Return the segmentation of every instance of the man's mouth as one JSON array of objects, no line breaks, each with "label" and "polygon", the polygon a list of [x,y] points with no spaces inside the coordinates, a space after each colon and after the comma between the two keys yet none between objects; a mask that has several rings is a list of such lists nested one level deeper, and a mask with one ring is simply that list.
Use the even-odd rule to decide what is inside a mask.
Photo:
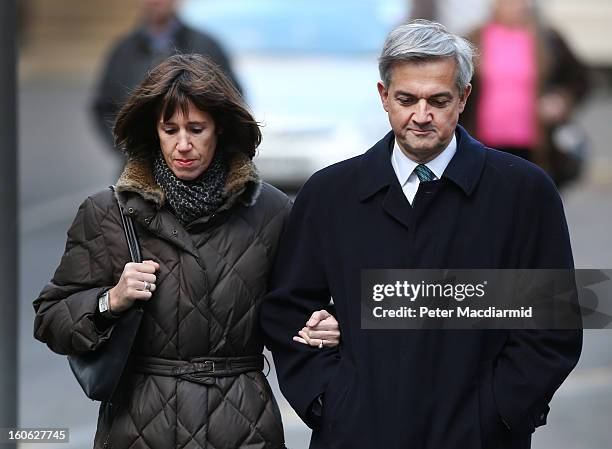
[{"label": "man's mouth", "polygon": [[409,131],[418,136],[423,136],[428,135],[428,134],[433,132],[433,130],[431,129],[418,129],[410,128]]}]

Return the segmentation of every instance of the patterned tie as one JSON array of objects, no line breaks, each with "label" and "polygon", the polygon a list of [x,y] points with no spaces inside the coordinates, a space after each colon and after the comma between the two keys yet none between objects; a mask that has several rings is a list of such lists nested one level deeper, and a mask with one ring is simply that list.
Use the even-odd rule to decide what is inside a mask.
[{"label": "patterned tie", "polygon": [[435,179],[435,175],[434,174],[427,166],[423,164],[419,164],[414,170],[420,182],[429,181],[431,181]]}]

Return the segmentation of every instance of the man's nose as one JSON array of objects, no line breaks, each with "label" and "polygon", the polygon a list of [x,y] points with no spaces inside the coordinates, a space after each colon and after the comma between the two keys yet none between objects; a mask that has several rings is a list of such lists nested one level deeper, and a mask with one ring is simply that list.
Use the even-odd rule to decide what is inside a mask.
[{"label": "man's nose", "polygon": [[190,139],[188,133],[184,132],[179,132],[177,138],[176,148],[177,150],[182,152],[189,151],[191,148],[191,144]]},{"label": "man's nose", "polygon": [[429,106],[426,99],[420,99],[415,106],[415,114],[414,112],[413,120],[418,123],[429,123],[432,119]]}]

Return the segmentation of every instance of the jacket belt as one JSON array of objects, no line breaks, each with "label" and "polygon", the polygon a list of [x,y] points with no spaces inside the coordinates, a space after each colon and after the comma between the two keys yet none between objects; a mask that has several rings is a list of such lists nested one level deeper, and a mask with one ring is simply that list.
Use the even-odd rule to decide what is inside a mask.
[{"label": "jacket belt", "polygon": [[196,382],[204,378],[233,376],[252,371],[262,371],[264,366],[264,356],[260,354],[253,356],[229,357],[199,357],[188,360],[178,360],[147,356],[135,356],[134,361],[133,370],[140,373],[171,377],[177,377]]}]

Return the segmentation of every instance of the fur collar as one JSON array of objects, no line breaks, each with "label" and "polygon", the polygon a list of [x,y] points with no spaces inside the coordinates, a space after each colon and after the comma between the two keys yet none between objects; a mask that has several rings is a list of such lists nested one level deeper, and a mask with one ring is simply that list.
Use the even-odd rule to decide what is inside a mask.
[{"label": "fur collar", "polygon": [[[146,200],[151,202],[159,209],[164,205],[166,200],[164,192],[155,180],[152,171],[151,161],[145,156],[131,154],[119,179],[116,184],[115,193],[120,204],[125,205],[130,194],[137,194]],[[218,211],[230,209],[237,201],[247,206],[252,206],[256,201],[261,189],[261,181],[255,165],[244,153],[232,153],[229,163],[229,169],[224,190],[225,201]]]}]

